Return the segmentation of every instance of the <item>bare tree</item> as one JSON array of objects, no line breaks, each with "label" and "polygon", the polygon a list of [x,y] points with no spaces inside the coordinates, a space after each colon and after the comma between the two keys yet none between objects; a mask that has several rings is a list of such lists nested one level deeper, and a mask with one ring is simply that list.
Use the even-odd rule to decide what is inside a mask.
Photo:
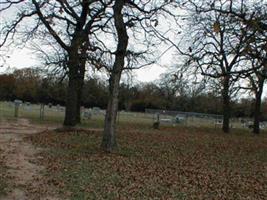
[{"label": "bare tree", "polygon": [[255,96],[254,106],[254,110],[253,114],[254,118],[253,133],[258,134],[260,133],[260,126],[261,108],[261,101],[263,90],[264,83],[266,79],[266,70],[261,70],[263,71],[257,70],[254,74],[250,74],[248,77],[250,82],[251,88]]},{"label": "bare tree", "polygon": [[244,89],[251,91],[254,95],[254,107],[253,114],[254,118],[253,133],[258,134],[260,133],[260,126],[261,110],[261,106],[262,100],[261,102],[263,92],[264,84],[266,80],[267,76],[267,65],[266,52],[264,49],[260,48],[253,49],[255,50],[258,49],[258,55],[261,55],[263,58],[265,55],[265,58],[261,60],[262,59],[254,59],[250,57],[247,58],[249,59],[247,63],[247,64],[252,66],[254,70],[250,73],[244,74],[244,76],[248,81],[248,86],[246,87],[241,87]]},{"label": "bare tree", "polygon": [[222,128],[224,132],[229,132],[229,125],[231,113],[231,109],[230,105],[231,99],[230,91],[231,85],[237,81],[242,74],[252,70],[253,69],[241,64],[247,59],[244,55],[247,51],[246,44],[256,33],[256,31],[250,29],[250,27],[241,23],[219,11],[225,7],[226,1],[196,1],[198,0],[185,2],[181,7],[185,13],[185,17],[181,19],[186,23],[183,29],[183,35],[179,43],[175,43],[161,33],[157,33],[174,45],[180,54],[186,58],[188,68],[194,67],[198,69],[203,76],[207,76],[211,78],[218,79],[221,84],[221,93],[223,105],[223,126]]},{"label": "bare tree", "polygon": [[[110,152],[117,147],[116,138],[116,120],[118,108],[119,85],[123,71],[137,69],[155,63],[156,58],[152,58],[155,54],[152,49],[157,44],[161,42],[153,33],[153,28],[158,25],[158,17],[163,14],[169,14],[167,7],[171,5],[171,2],[165,1],[150,0],[146,2],[140,1],[136,2],[131,0],[126,1],[122,0],[115,0],[113,7],[113,12],[112,14],[113,18],[103,31],[106,35],[111,34],[115,41],[116,47],[108,46],[108,44],[102,44],[95,53],[99,55],[92,55],[91,60],[93,65],[105,68],[109,74],[109,99],[106,112],[104,132],[103,134],[102,147],[105,151]],[[115,48],[114,52],[110,50]],[[117,31],[111,31],[115,29]]]},{"label": "bare tree", "polygon": [[102,27],[105,22],[101,21],[108,7],[112,1],[92,1],[84,0],[80,1],[76,0],[45,0],[41,1],[33,0],[29,1],[19,0],[5,0],[1,2],[0,13],[4,13],[13,9],[17,10],[17,16],[13,17],[15,19],[2,22],[1,34],[3,35],[0,46],[7,45],[11,42],[20,41],[24,43],[34,38],[38,38],[39,39],[49,37],[60,46],[67,56],[66,63],[69,82],[66,101],[66,109],[64,123],[65,126],[75,126],[79,120],[76,113],[79,113],[80,105],[80,100],[85,70],[85,64],[87,57],[87,52],[95,50],[91,36],[96,31],[102,28]]},{"label": "bare tree", "polygon": [[[260,132],[259,123],[260,119],[261,101],[264,84],[266,78],[267,58],[266,60],[267,52],[267,2],[259,0],[257,1],[235,1],[232,0],[225,2],[223,7],[216,7],[216,1],[213,1],[214,6],[207,10],[215,10],[222,14],[226,17],[230,17],[232,20],[237,22],[243,26],[248,28],[246,34],[251,36],[246,42],[245,49],[243,52],[247,59],[246,65],[250,66],[251,71],[249,71],[241,75],[249,79],[250,87],[245,88],[250,90],[254,92],[255,97],[254,108],[254,122],[253,131],[256,135]],[[237,35],[240,37],[240,34]]]}]

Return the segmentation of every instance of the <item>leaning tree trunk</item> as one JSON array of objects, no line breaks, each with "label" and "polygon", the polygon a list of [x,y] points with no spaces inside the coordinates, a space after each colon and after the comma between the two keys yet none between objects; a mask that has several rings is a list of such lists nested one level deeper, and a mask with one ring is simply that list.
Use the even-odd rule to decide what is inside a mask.
[{"label": "leaning tree trunk", "polygon": [[110,152],[115,149],[117,148],[116,135],[116,123],[118,107],[119,85],[121,74],[113,74],[115,75],[111,77],[110,82],[109,98],[106,112],[105,121],[104,132],[102,142],[102,147],[105,151]]},{"label": "leaning tree trunk", "polygon": [[223,82],[222,96],[223,102],[223,124],[222,128],[223,132],[228,133],[229,133],[230,129],[230,110],[231,110],[230,106],[230,102],[229,87],[229,76],[225,76]]},{"label": "leaning tree trunk", "polygon": [[101,146],[106,152],[110,152],[117,147],[116,138],[116,120],[118,108],[119,85],[122,71],[124,67],[124,61],[126,54],[128,43],[128,37],[125,22],[124,24],[123,18],[122,9],[126,0],[116,0],[113,8],[114,12],[114,17],[115,27],[117,32],[118,40],[117,49],[115,55],[115,61],[111,73],[109,85],[109,97],[108,104],[106,112],[104,129],[102,142]]},{"label": "leaning tree trunk", "polygon": [[255,134],[259,134],[260,132],[260,118],[261,102],[261,98],[263,90],[263,87],[264,79],[260,80],[259,81],[259,86],[258,91],[255,92],[255,101],[254,112],[254,116],[253,133]]}]

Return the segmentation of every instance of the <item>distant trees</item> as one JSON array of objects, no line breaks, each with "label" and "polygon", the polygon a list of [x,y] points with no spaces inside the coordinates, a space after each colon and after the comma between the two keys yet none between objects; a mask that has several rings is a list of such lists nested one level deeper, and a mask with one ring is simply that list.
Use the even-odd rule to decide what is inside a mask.
[{"label": "distant trees", "polygon": [[16,94],[18,98],[27,100],[28,101],[37,101],[37,94],[39,86],[40,74],[37,70],[27,68],[25,69],[19,70],[15,70],[13,74],[15,81],[15,94]]},{"label": "distant trees", "polygon": [[5,100],[12,100],[14,98],[15,94],[14,87],[15,89],[16,82],[15,84],[15,79],[13,75],[14,74],[1,74],[0,77],[0,98],[2,101]]},{"label": "distant trees", "polygon": [[[141,83],[127,86],[123,81],[120,85],[119,109],[137,112],[145,112],[146,108],[155,109],[175,110],[189,112],[195,112],[215,114],[222,114],[222,107],[221,98],[217,91],[212,89],[209,85],[206,85],[205,89],[198,93],[194,92],[194,94],[188,90],[183,94],[168,92],[165,85],[161,79],[152,83]],[[68,83],[64,80],[62,81],[45,75],[41,72],[33,69],[26,69],[35,71],[38,84],[33,84],[34,88],[30,91],[26,83],[26,88],[22,88],[25,83],[34,82],[26,79],[31,79],[31,76],[20,76],[20,80],[16,81],[14,74],[0,74],[0,99],[4,101],[12,101],[15,99],[20,99],[24,101],[29,101],[33,103],[42,103],[46,104],[51,103],[54,105],[58,104],[65,105],[66,88]],[[106,109],[108,98],[108,82],[98,77],[89,77],[84,80],[83,96],[81,100],[83,106],[88,108],[97,107],[104,109]],[[233,117],[253,117],[254,113],[254,100],[251,95],[247,98],[243,97],[242,99],[232,99],[232,111]],[[266,99],[261,102],[260,114],[260,120],[267,119],[267,114],[264,110],[266,107]],[[27,95],[16,89],[18,83],[22,84],[18,87]],[[168,73],[162,77],[165,79]]]}]

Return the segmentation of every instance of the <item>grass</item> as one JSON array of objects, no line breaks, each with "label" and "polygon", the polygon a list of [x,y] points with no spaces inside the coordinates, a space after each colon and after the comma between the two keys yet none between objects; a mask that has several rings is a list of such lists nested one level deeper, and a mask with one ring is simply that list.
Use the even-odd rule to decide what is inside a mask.
[{"label": "grass", "polygon": [[127,129],[125,124],[119,128],[118,137],[119,150],[111,154],[107,154],[101,151],[99,147],[101,140],[101,132],[93,131],[84,132],[62,133],[48,132],[33,136],[29,138],[35,145],[48,149],[43,154],[42,162],[48,169],[47,175],[50,179],[50,183],[60,190],[62,196],[66,195],[74,200],[96,199],[195,199],[267,199],[267,179],[266,175],[267,153],[267,136],[265,132],[259,136],[254,136],[242,130],[238,130],[230,134],[224,134],[217,130],[204,128],[164,127],[157,131],[147,128],[146,131],[142,131],[134,126]]},{"label": "grass", "polygon": [[[32,106],[23,105],[19,107],[19,118],[25,118],[30,119],[33,123],[42,124],[62,124],[64,117],[64,108],[59,112],[56,107],[49,108],[48,106],[45,106],[44,114],[44,118],[42,121],[40,118],[40,105],[33,104]],[[123,111],[118,113],[117,123],[123,126],[125,123],[126,125],[130,122],[136,124],[142,125],[141,130],[144,128],[150,128],[153,121],[153,114],[144,113],[124,112]],[[194,118],[192,117],[187,119],[178,125],[189,126],[214,127],[214,119],[198,118]],[[98,128],[103,127],[104,121],[104,116],[102,112],[97,114],[93,114],[92,119],[88,120],[83,120],[83,126],[87,127]],[[14,118],[14,110],[15,110],[13,102],[0,102],[0,117],[9,118]],[[169,116],[161,116],[161,118],[165,118],[170,119],[173,117]],[[174,124],[165,122],[165,126],[171,126]],[[240,124],[238,124],[237,127],[240,127]]]}]

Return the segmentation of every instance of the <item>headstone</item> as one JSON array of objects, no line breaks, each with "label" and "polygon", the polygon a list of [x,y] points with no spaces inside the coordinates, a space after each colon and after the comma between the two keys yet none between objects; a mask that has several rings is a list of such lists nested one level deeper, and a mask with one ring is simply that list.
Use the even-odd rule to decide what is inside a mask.
[{"label": "headstone", "polygon": [[89,110],[85,109],[83,113],[83,118],[86,119],[91,119],[92,115],[92,112]]},{"label": "headstone", "polygon": [[99,114],[101,111],[102,110],[98,107],[93,107],[92,109],[95,114]]},{"label": "headstone", "polygon": [[17,117],[18,117],[19,107],[21,106],[22,102],[22,101],[17,99],[15,100],[14,101],[15,107],[15,111],[14,116]]},{"label": "headstone", "polygon": [[180,123],[184,121],[185,119],[185,117],[181,115],[176,115],[174,120],[176,124],[177,123]]},{"label": "headstone", "polygon": [[156,113],[155,119],[153,123],[153,128],[155,129],[159,129],[160,121],[160,114],[158,113]]},{"label": "headstone", "polygon": [[20,100],[16,99],[15,101],[14,99],[14,104],[16,105],[20,105],[19,106],[23,103],[22,100]]},{"label": "headstone", "polygon": [[26,110],[31,111],[31,103],[29,102],[25,102],[26,108]]}]

